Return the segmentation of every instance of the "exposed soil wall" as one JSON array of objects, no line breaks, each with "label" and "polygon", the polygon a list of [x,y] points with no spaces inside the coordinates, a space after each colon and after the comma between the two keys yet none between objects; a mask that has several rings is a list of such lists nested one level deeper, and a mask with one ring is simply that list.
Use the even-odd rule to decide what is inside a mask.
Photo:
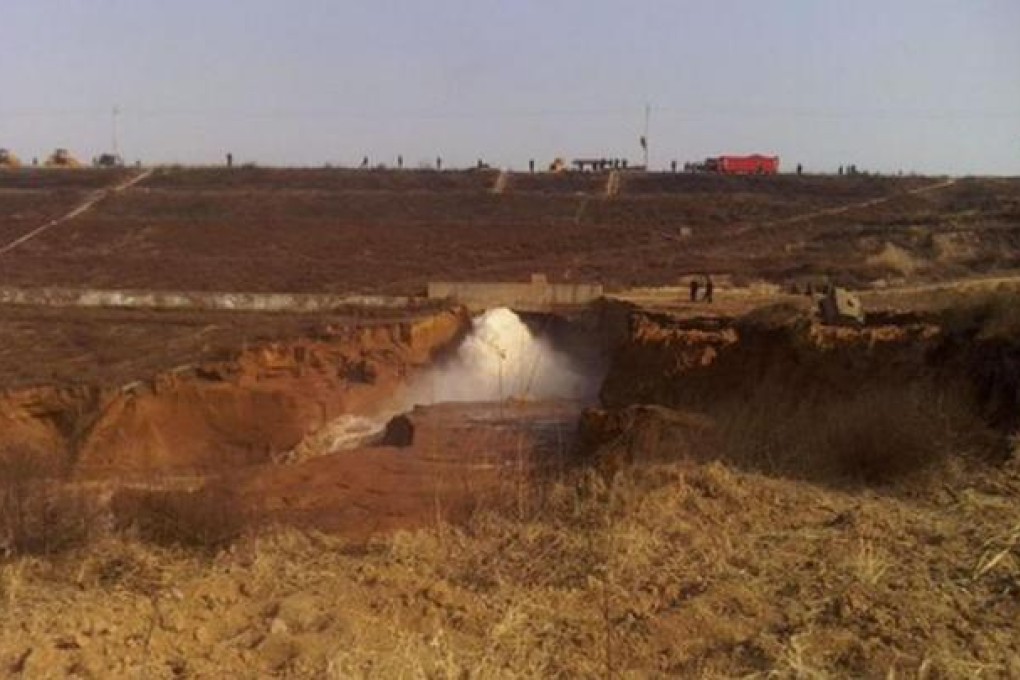
[{"label": "exposed soil wall", "polygon": [[55,471],[68,472],[71,461],[68,452],[75,449],[83,439],[89,424],[95,417],[103,398],[101,391],[86,387],[59,388],[55,387],[33,387],[0,395],[0,453],[8,452],[38,456],[43,459],[46,467]]},{"label": "exposed soil wall", "polygon": [[846,482],[885,483],[937,469],[951,455],[975,455],[988,461],[1010,453],[1007,436],[1016,430],[1020,389],[1020,347],[1013,339],[953,331],[931,320],[917,318],[899,325],[858,328],[823,327],[791,309],[771,308],[737,320],[682,320],[646,314],[632,314],[629,338],[619,345],[600,395],[605,409],[589,412],[582,421],[581,441],[586,452],[596,452],[610,470],[633,458],[721,458],[753,470],[841,484]]},{"label": "exposed soil wall", "polygon": [[867,386],[900,384],[926,379],[967,389],[990,424],[1005,430],[1015,429],[1020,411],[1020,341],[1002,334],[988,335],[978,326],[950,330],[935,319],[899,319],[897,324],[865,327],[860,329],[822,326],[793,309],[770,308],[737,320],[675,321],[665,316],[633,313],[627,338],[619,344],[600,396],[607,407],[618,407],[639,403],[652,403],[677,407],[698,407],[719,398],[743,394],[771,381],[808,392],[824,390],[837,394],[854,394]]},{"label": "exposed soil wall", "polygon": [[409,374],[459,339],[471,323],[465,312],[445,312],[414,321],[369,327],[336,329],[319,338],[265,344],[242,351],[230,359],[182,368],[118,390],[33,388],[0,394],[0,450],[26,450],[59,462],[61,468],[79,476],[201,472],[267,461],[272,455],[292,448],[305,436],[342,414],[369,412],[388,399]]}]

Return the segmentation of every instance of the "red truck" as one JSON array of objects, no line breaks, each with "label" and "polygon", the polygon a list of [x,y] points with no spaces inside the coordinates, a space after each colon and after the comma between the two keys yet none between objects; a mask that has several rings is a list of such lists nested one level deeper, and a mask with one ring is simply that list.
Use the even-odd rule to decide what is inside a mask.
[{"label": "red truck", "polygon": [[748,174],[758,174],[773,175],[779,173],[779,156],[750,155],[748,156],[722,156],[706,159],[704,166],[705,171],[714,173],[735,175]]}]

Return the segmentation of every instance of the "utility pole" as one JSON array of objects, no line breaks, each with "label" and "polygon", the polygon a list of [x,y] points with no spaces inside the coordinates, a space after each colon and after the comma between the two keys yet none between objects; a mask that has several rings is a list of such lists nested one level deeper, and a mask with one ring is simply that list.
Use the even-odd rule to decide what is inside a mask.
[{"label": "utility pole", "polygon": [[650,104],[646,104],[644,114],[644,123],[643,134],[641,138],[641,144],[643,151],[644,166],[647,173],[650,170],[649,165],[649,139],[650,115],[651,109]]},{"label": "utility pole", "polygon": [[112,110],[112,152],[114,156],[119,156],[118,129],[118,124],[119,108],[115,105]]}]

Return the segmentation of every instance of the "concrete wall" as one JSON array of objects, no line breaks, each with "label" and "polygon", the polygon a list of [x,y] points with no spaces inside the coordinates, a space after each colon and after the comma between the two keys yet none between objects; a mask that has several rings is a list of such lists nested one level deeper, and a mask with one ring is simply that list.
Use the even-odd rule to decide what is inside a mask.
[{"label": "concrete wall", "polygon": [[357,308],[386,309],[403,309],[434,305],[420,298],[356,295],[304,294],[272,293],[233,293],[121,290],[69,289],[52,288],[32,289],[0,287],[0,304],[65,307],[97,307],[156,309],[197,309],[263,312],[321,312]]},{"label": "concrete wall", "polygon": [[275,312],[310,313],[357,309],[406,310],[438,307],[452,300],[464,305],[475,312],[495,307],[510,307],[516,310],[541,312],[583,306],[603,297],[603,285],[586,283],[566,284],[549,284],[540,276],[529,283],[512,283],[436,282],[428,283],[428,298],[397,296],[266,293],[245,293],[47,288],[26,288],[0,287],[0,304],[30,306],[188,310],[229,310],[247,312]]},{"label": "concrete wall", "polygon": [[432,282],[428,283],[428,298],[434,300],[453,300],[466,306],[473,311],[505,306],[520,311],[552,311],[558,308],[576,307],[586,305],[602,297],[604,293],[602,284],[579,283],[573,284],[549,284],[540,277],[536,277],[531,283]]}]

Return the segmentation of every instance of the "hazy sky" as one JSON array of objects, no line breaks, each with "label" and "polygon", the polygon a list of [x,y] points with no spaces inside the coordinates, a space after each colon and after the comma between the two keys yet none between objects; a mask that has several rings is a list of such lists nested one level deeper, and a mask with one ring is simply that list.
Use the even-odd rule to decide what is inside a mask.
[{"label": "hazy sky", "polygon": [[356,163],[366,154],[375,162],[391,162],[399,152],[410,166],[442,156],[451,166],[483,158],[494,165],[523,167],[532,156],[543,165],[556,156],[628,156],[637,161],[646,101],[652,106],[650,136],[653,167],[723,153],[779,153],[788,167],[800,162],[810,169],[831,169],[842,163],[889,171],[1020,174],[1020,1],[1012,0],[139,0],[0,0],[0,143],[28,159],[64,145],[85,159],[111,147],[111,108],[119,106],[120,145],[128,161],[215,163],[230,149],[238,160],[270,164]]}]

